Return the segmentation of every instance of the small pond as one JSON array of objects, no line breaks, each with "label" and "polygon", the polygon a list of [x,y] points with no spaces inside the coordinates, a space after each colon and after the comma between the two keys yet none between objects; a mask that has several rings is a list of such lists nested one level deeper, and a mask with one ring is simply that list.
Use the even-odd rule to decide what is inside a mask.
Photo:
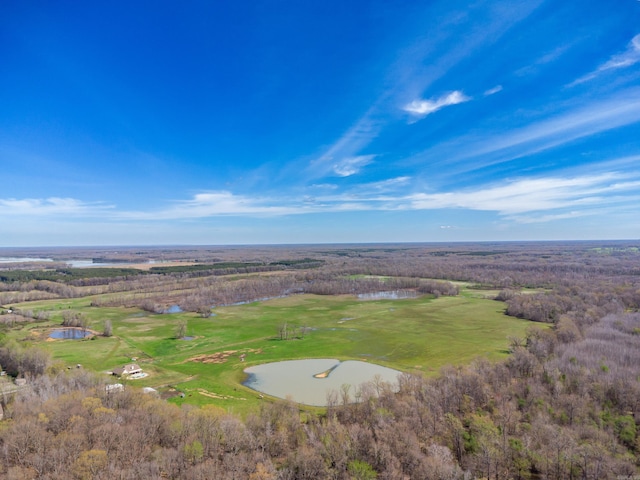
[{"label": "small pond", "polygon": [[370,293],[358,294],[358,298],[364,300],[392,300],[414,298],[418,297],[418,293],[412,290],[395,290],[393,291],[386,291]]},{"label": "small pond", "polygon": [[298,403],[317,406],[327,406],[327,394],[332,391],[340,392],[342,385],[346,384],[351,385],[350,393],[352,400],[355,389],[362,384],[373,380],[377,376],[387,383],[397,384],[397,378],[402,372],[386,367],[362,361],[347,361],[341,362],[335,359],[308,359],[304,360],[283,361],[253,366],[244,370],[248,377],[243,384],[248,387],[263,393],[284,399],[289,398]]},{"label": "small pond", "polygon": [[55,339],[82,339],[91,336],[92,332],[74,328],[63,328],[61,329],[55,329],[50,333],[49,337]]},{"label": "small pond", "polygon": [[162,313],[167,314],[181,313],[183,312],[182,308],[178,305],[173,305],[168,308],[162,311]]}]

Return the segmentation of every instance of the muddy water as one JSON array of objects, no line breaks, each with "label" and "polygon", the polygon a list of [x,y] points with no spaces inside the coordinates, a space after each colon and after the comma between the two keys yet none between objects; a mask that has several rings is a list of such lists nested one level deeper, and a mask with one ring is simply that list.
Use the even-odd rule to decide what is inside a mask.
[{"label": "muddy water", "polygon": [[[344,384],[351,385],[350,391],[352,400],[355,389],[363,383],[371,382],[378,374],[383,381],[393,384],[397,384],[397,377],[401,372],[387,367],[360,361],[347,361],[341,362],[334,359],[308,359],[304,360],[283,361],[259,365],[244,369],[248,376],[244,385],[260,392],[283,399],[289,398],[298,403],[317,406],[327,406],[327,394],[332,390],[339,392]],[[326,373],[325,378],[318,378],[313,376]]]}]

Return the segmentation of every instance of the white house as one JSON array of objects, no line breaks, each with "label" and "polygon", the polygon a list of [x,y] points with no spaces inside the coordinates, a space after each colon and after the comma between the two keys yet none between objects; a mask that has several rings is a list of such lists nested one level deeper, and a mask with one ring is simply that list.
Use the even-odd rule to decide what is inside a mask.
[{"label": "white house", "polygon": [[128,364],[121,367],[115,368],[112,372],[113,375],[118,375],[118,376],[135,374],[137,373],[141,373],[142,371],[141,367],[139,365],[135,364]]}]

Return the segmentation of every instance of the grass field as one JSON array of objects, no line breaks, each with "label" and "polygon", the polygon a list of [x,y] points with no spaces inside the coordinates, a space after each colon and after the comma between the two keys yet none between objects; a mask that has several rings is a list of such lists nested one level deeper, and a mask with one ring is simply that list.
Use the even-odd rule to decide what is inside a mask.
[{"label": "grass field", "polygon": [[[191,313],[152,314],[136,309],[90,307],[90,298],[34,302],[20,305],[23,309],[51,311],[51,321],[30,324],[7,332],[7,336],[40,344],[51,351],[54,358],[70,366],[81,364],[86,368],[102,373],[135,359],[150,376],[128,382],[134,385],[162,388],[172,386],[185,393],[185,398],[176,397],[171,401],[196,404],[213,403],[227,409],[242,413],[252,409],[261,401],[255,392],[242,386],[245,366],[279,360],[309,358],[332,358],[365,360],[405,371],[433,374],[446,364],[465,364],[480,356],[497,359],[507,356],[508,336],[523,336],[530,322],[506,316],[503,303],[487,299],[485,293],[463,289],[460,296],[434,298],[427,296],[412,299],[363,301],[351,296],[325,296],[301,295],[215,309],[215,316],[203,318]],[[106,318],[112,321],[114,335],[109,338],[97,336],[92,339],[47,341],[50,330],[61,323],[63,310],[69,308],[84,313],[89,320],[89,328],[101,333]],[[187,334],[193,340],[179,340],[174,337],[180,321],[187,321]],[[278,332],[285,322],[293,339],[281,340]]]}]

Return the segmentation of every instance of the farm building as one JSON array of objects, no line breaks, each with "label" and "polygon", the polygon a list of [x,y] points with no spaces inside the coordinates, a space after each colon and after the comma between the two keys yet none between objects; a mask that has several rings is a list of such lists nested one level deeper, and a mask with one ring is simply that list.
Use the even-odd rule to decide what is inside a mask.
[{"label": "farm building", "polygon": [[113,368],[112,374],[117,376],[128,375],[134,374],[143,372],[140,366],[136,364],[128,364],[114,369]]}]

